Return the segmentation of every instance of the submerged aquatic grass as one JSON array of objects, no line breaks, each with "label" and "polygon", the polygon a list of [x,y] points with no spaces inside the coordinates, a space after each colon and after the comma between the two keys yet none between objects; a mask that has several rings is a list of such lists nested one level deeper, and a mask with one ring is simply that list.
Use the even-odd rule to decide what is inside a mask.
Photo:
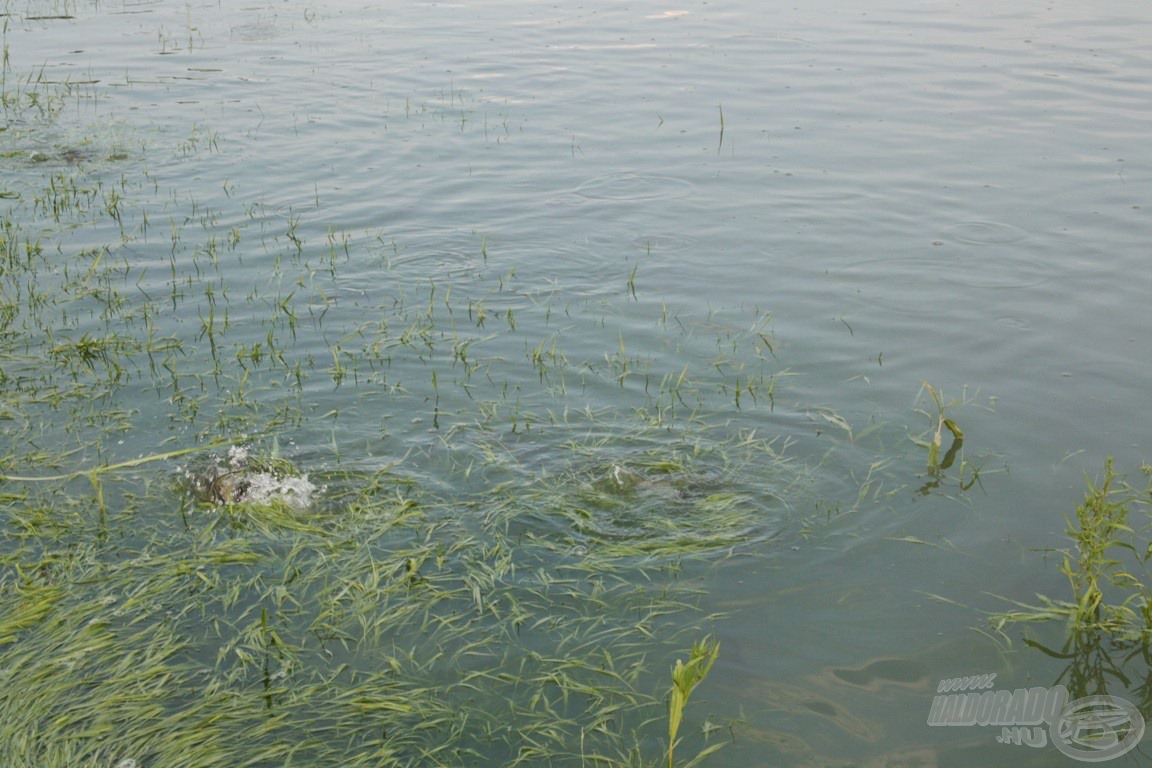
[{"label": "submerged aquatic grass", "polygon": [[[709,637],[697,642],[693,643],[687,663],[677,659],[672,671],[673,686],[670,694],[669,715],[668,768],[674,768],[675,764],[674,752],[679,742],[678,736],[684,710],[694,689],[707,677],[720,652],[720,644]],[[724,745],[720,743],[705,750],[700,756],[705,756]],[[686,768],[696,764],[695,759],[687,764]]]},{"label": "submerged aquatic grass", "polygon": [[[669,718],[660,674],[673,653],[711,630],[717,619],[696,575],[717,561],[765,544],[785,526],[796,497],[808,492],[806,471],[784,456],[787,440],[731,426],[734,413],[774,408],[780,369],[766,311],[742,307],[695,318],[645,294],[635,262],[608,293],[568,289],[505,256],[489,232],[443,232],[445,242],[421,242],[381,232],[345,232],[309,217],[322,201],[300,212],[245,197],[232,185],[209,204],[180,189],[163,189],[144,161],[163,153],[183,161],[227,151],[227,139],[200,127],[165,146],[155,136],[137,152],[102,127],[97,103],[74,86],[14,78],[4,62],[4,113],[52,136],[64,102],[86,138],[83,163],[64,148],[28,163],[29,131],[0,131],[0,163],[10,173],[0,198],[0,383],[5,392],[0,421],[0,763],[7,766],[151,765],[631,765],[656,762],[696,747],[687,736],[660,743]],[[448,251],[467,254],[463,268],[428,270]],[[366,273],[380,289],[358,290]]]},{"label": "submerged aquatic grass", "polygon": [[[1067,577],[1072,600],[1062,600],[1039,595],[1040,605],[1017,603],[1017,609],[994,614],[990,620],[997,632],[1014,623],[1054,620],[1066,621],[1071,635],[1100,634],[1121,643],[1137,641],[1146,646],[1152,638],[1152,586],[1145,566],[1152,553],[1152,543],[1145,543],[1139,532],[1148,528],[1130,520],[1131,508],[1147,510],[1152,506],[1152,481],[1143,489],[1132,486],[1114,468],[1113,460],[1110,456],[1105,462],[1102,478],[1086,479],[1087,490],[1083,501],[1077,506],[1074,519],[1068,517],[1066,535],[1074,546],[1054,551],[1061,559],[1060,572]],[[1152,477],[1152,468],[1146,465],[1141,469],[1146,476]]]},{"label": "submerged aquatic grass", "polygon": [[[1023,645],[1065,665],[1055,682],[1068,688],[1070,699],[1121,693],[1144,713],[1152,706],[1152,688],[1145,682],[1152,656],[1152,592],[1147,565],[1151,552],[1147,518],[1142,523],[1129,517],[1134,509],[1147,513],[1152,505],[1152,481],[1146,481],[1143,488],[1129,483],[1115,468],[1111,456],[1105,462],[1102,476],[1086,479],[1087,490],[1073,517],[1067,518],[1067,536],[1073,546],[1049,551],[1059,556],[1060,572],[1067,578],[1071,600],[1039,594],[1031,601],[1002,598],[1013,607],[991,613],[987,623],[1000,639],[1012,642],[1007,630],[1024,627]],[[1152,468],[1144,464],[1141,469],[1146,478],[1152,477]]]},{"label": "submerged aquatic grass", "polygon": [[704,620],[696,589],[655,577],[652,564],[601,570],[592,562],[560,564],[548,547],[505,535],[500,516],[473,533],[449,514],[442,501],[416,494],[405,484],[342,473],[332,475],[328,510],[303,525],[219,526],[217,509],[204,508],[146,531],[116,529],[117,547],[94,535],[86,548],[74,546],[90,528],[79,514],[68,527],[47,503],[24,521],[19,539],[7,531],[0,581],[0,647],[6,696],[0,696],[0,752],[10,765],[94,764],[132,757],[143,764],[208,765],[231,759],[337,764],[420,765],[467,756],[510,764],[576,761],[576,746],[609,760],[630,749],[630,730],[658,716],[662,700],[649,681],[653,660]]},{"label": "submerged aquatic grass", "polygon": [[777,450],[774,441],[758,439],[753,433],[739,434],[731,444],[709,442],[709,432],[702,427],[690,444],[669,444],[668,436],[646,435],[651,444],[645,449],[642,433],[632,437],[627,450],[615,445],[582,446],[568,469],[543,478],[536,516],[574,549],[594,551],[605,557],[649,557],[732,552],[744,546],[764,541],[776,535],[788,517],[788,496],[805,492],[805,475]]}]

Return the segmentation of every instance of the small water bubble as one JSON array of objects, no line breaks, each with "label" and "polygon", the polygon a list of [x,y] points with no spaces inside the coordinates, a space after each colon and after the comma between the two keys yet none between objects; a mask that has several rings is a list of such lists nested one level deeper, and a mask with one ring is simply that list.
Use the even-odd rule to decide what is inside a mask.
[{"label": "small water bubble", "polygon": [[134,759],[130,758],[126,758],[117,763],[116,768],[139,768],[138,762]]},{"label": "small water bubble", "polygon": [[587,547],[583,545],[577,545],[572,548],[572,553],[574,556],[581,557],[588,555],[589,551]]}]

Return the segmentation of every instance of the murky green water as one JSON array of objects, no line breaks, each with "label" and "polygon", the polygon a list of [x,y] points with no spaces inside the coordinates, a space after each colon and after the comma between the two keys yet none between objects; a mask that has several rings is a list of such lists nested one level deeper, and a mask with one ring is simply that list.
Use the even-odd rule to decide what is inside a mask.
[{"label": "murky green water", "polygon": [[[721,657],[686,709],[680,758],[727,738],[711,765],[1053,764],[1060,752],[996,743],[997,729],[927,726],[938,680],[995,672],[1004,689],[1055,684],[1070,663],[972,630],[1009,598],[1067,597],[1067,580],[1038,549],[1063,546],[1065,522],[1108,455],[1133,475],[1147,459],[1146,391],[1152,379],[1149,248],[1152,15],[1143,5],[853,4],[423,4],[386,7],[296,1],[232,8],[192,3],[7,3],[1,152],[3,463],[5,481],[0,673],[43,704],[7,695],[9,758],[33,764],[180,765],[580,764],[596,753],[624,764],[661,759],[670,663],[708,632],[721,639]],[[177,479],[227,455],[229,441],[286,458],[319,489],[308,512],[233,510],[188,499]],[[922,381],[941,391],[966,439],[947,467],[927,471],[937,411]],[[1147,665],[1136,658],[1110,693],[1138,700]],[[1059,646],[1061,627],[1041,624],[1029,631]]]}]

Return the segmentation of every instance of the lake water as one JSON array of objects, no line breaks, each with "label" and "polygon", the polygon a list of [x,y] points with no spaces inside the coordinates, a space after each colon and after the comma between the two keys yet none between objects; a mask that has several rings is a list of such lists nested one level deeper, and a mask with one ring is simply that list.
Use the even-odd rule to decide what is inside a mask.
[{"label": "lake water", "polygon": [[[413,538],[446,551],[473,535],[487,564],[511,553],[499,580],[512,602],[536,591],[507,574],[560,573],[572,562],[654,591],[684,588],[692,610],[661,626],[631,687],[663,702],[669,664],[707,632],[721,641],[720,657],[685,711],[682,754],[728,740],[704,765],[1052,765],[1060,751],[997,743],[998,727],[934,728],[926,723],[939,680],[997,672],[998,689],[1067,684],[1068,662],[986,629],[985,615],[1043,595],[1068,600],[1068,580],[1042,549],[1067,546],[1066,522],[1108,456],[1135,480],[1149,455],[1148,389],[1151,384],[1152,12],[1145,3],[911,3],[593,2],[585,4],[273,2],[234,8],[198,2],[7,2],[5,19],[5,119],[0,141],[7,266],[3,355],[7,476],[59,475],[245,437],[317,478],[377,478],[413,493],[432,523]],[[151,551],[140,530],[179,523],[169,479],[186,467],[184,456],[132,465],[103,481],[101,558],[118,561]],[[94,526],[93,476],[74,476],[55,491],[81,523],[65,534],[19,523],[39,481],[5,483],[8,528],[0,614],[19,614],[17,566],[34,571],[30,552],[76,552]],[[499,739],[466,716],[430,737],[463,750],[437,764],[544,764],[526,748],[545,739],[511,703]],[[108,766],[123,758],[154,766],[179,703],[158,704],[154,729],[121,742],[76,715],[72,757]],[[390,753],[336,717],[300,764],[429,764],[401,746]],[[612,721],[656,761],[668,744],[661,706]],[[925,381],[941,395],[965,440],[947,467],[928,468],[938,412]],[[582,590],[579,652],[615,653],[610,637],[629,637],[628,615],[599,619],[619,633],[597,641],[594,596]],[[272,554],[244,578],[269,585],[289,569],[252,531],[233,537],[213,528],[212,542]],[[200,635],[169,617],[188,644],[177,657],[208,667],[227,656],[228,632]],[[386,665],[359,634],[328,654],[333,671]],[[269,725],[254,741],[285,742],[311,704],[301,688],[282,694],[283,733]],[[570,712],[572,727],[554,739],[575,765],[594,727]],[[1137,658],[1107,692],[1138,701],[1148,665]],[[450,657],[425,660],[422,672],[445,687],[472,667]],[[222,729],[211,764],[239,764],[241,732]],[[548,635],[523,643],[546,658],[578,650]],[[286,645],[307,649],[318,635],[285,618]],[[483,680],[514,673],[514,651],[498,651]],[[333,480],[315,501],[332,517],[345,511]],[[255,620],[224,602],[197,622]],[[1027,631],[1059,647],[1063,627],[1041,623]],[[486,521],[515,506],[495,545]],[[477,714],[503,702],[476,689]],[[190,676],[174,701],[199,698]],[[79,602],[97,598],[62,580]]]}]

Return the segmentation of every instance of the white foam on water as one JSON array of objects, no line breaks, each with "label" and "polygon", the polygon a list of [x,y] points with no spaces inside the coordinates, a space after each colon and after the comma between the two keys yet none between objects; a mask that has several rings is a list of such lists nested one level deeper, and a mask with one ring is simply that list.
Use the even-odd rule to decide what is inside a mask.
[{"label": "white foam on water", "polygon": [[310,482],[307,475],[282,477],[267,473],[259,472],[246,475],[247,486],[239,500],[243,502],[268,503],[279,501],[287,504],[298,511],[311,507],[314,495],[322,490]]}]

